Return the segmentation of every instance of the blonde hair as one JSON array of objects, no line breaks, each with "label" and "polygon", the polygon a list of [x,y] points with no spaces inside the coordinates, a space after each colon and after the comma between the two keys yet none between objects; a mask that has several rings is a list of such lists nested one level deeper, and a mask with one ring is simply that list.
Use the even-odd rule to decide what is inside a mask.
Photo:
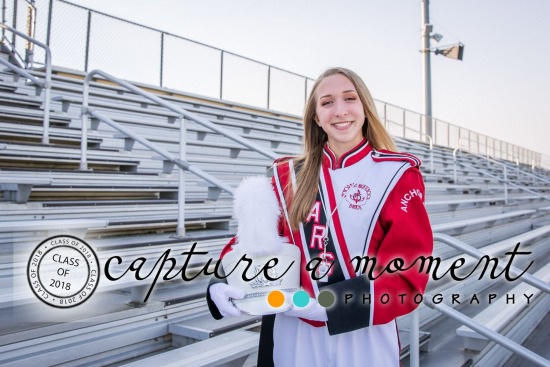
[{"label": "blonde hair", "polygon": [[[319,172],[323,155],[323,147],[328,138],[323,129],[317,125],[314,119],[316,115],[316,91],[321,81],[330,75],[341,74],[348,78],[355,88],[363,106],[366,120],[362,128],[362,133],[372,147],[377,150],[381,149],[396,150],[395,144],[381,122],[376,111],[375,103],[368,89],[362,79],[353,71],[339,67],[327,69],[315,82],[306,103],[303,120],[304,134],[304,151],[303,155],[295,159],[295,165],[300,167],[296,179],[296,191],[293,196],[289,210],[290,223],[293,230],[297,229],[300,223],[305,222],[314,203],[317,193],[317,187],[319,179]],[[292,189],[287,191],[292,193]]]}]

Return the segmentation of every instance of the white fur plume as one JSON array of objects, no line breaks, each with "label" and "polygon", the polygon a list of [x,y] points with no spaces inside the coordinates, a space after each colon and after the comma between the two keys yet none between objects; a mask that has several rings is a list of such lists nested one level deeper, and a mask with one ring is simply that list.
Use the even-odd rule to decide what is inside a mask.
[{"label": "white fur plume", "polygon": [[285,239],[279,236],[277,227],[280,214],[280,208],[270,181],[267,177],[257,176],[245,178],[241,183],[235,192],[234,207],[234,214],[238,224],[237,235],[238,243],[234,249],[244,254],[257,256],[276,255],[282,252]]}]

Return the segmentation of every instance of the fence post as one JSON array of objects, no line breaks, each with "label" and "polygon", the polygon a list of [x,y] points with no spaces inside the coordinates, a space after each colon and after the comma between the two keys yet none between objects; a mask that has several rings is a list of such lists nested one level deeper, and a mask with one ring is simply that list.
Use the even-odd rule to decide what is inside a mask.
[{"label": "fence post", "polygon": [[86,43],[85,62],[84,71],[88,72],[89,57],[90,47],[90,42],[91,24],[91,20],[92,14],[90,10],[88,11],[87,28]]},{"label": "fence post", "polygon": [[[5,24],[6,24],[6,8],[7,10],[6,4],[6,0],[2,0],[2,23]],[[5,30],[3,27],[2,29],[2,36],[3,38],[5,34]]]},{"label": "fence post", "polygon": [[160,57],[160,80],[159,85],[162,89],[163,85],[163,73],[164,53],[164,37],[165,33],[163,32],[161,32],[161,38]]},{"label": "fence post", "polygon": [[433,143],[436,144],[437,142],[437,132],[438,126],[437,124],[438,120],[434,118],[433,120],[432,118],[432,133]]},{"label": "fence post", "polygon": [[223,77],[224,59],[224,52],[225,51],[221,50],[221,54],[220,69],[220,100],[224,99],[223,98]]},{"label": "fence post", "polygon": [[[14,0],[13,3],[13,11],[12,28],[17,30],[17,0]],[[12,44],[15,51],[16,48],[16,34],[12,32]]]},{"label": "fence post", "polygon": [[403,128],[403,136],[402,136],[405,140],[406,138],[406,112],[403,108],[402,126]]},{"label": "fence post", "polygon": [[304,84],[304,104],[307,103],[307,97],[308,93],[307,92],[307,87],[308,79],[306,78],[304,78],[305,83]]},{"label": "fence post", "polygon": [[451,146],[450,133],[451,128],[450,124],[446,123],[447,129],[447,145],[450,146]]},{"label": "fence post", "polygon": [[270,91],[271,73],[271,66],[268,66],[268,71],[267,88],[267,109],[270,109]]},{"label": "fence post", "polygon": [[52,19],[53,7],[53,0],[50,0],[49,2],[48,17],[47,30],[46,41],[46,45],[50,46],[51,28]]},{"label": "fence post", "polygon": [[383,115],[386,131],[387,129],[389,134],[389,124],[387,120],[387,103],[384,102],[383,113]]}]

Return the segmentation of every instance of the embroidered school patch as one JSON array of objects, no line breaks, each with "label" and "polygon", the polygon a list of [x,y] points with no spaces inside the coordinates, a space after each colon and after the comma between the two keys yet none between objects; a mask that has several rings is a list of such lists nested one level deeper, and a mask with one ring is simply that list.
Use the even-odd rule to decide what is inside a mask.
[{"label": "embroidered school patch", "polygon": [[341,197],[345,197],[349,205],[349,208],[357,210],[362,210],[367,201],[371,196],[371,190],[368,185],[357,183],[351,183],[346,185],[341,193]]}]

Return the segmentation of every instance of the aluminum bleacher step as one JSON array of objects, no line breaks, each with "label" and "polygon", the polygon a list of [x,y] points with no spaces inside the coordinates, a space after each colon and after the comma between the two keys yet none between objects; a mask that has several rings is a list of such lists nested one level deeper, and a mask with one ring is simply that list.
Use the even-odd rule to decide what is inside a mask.
[{"label": "aluminum bleacher step", "polygon": [[132,250],[137,253],[140,248],[146,248],[150,251],[161,248],[162,250],[166,247],[172,248],[176,245],[184,243],[192,243],[196,242],[203,247],[207,241],[218,240],[217,242],[226,243],[236,234],[235,230],[210,229],[204,230],[193,230],[187,231],[184,238],[177,237],[175,233],[157,234],[153,234],[119,238],[94,239],[94,247],[100,252],[111,252],[115,253],[120,250]]},{"label": "aluminum bleacher step", "polygon": [[173,345],[178,347],[190,344],[196,341],[212,338],[218,335],[226,333],[233,330],[245,328],[252,328],[258,326],[261,321],[261,316],[256,316],[244,315],[235,318],[227,317],[220,320],[215,320],[208,311],[195,317],[174,324],[170,324],[169,331],[172,335]]},{"label": "aluminum bleacher step", "polygon": [[14,201],[17,203],[26,203],[30,195],[34,185],[47,185],[51,184],[51,178],[44,177],[44,178],[39,177],[31,178],[2,175],[0,178],[0,191],[4,191],[4,201]]},{"label": "aluminum bleacher step", "polygon": [[156,355],[124,365],[127,367],[157,366],[170,367],[183,366],[206,367],[212,367],[221,365],[228,366],[241,366],[249,355],[255,352],[258,347],[259,337],[259,333],[242,330],[235,330],[225,334],[166,352],[160,353]]},{"label": "aluminum bleacher step", "polygon": [[[0,118],[5,122],[28,123],[39,124],[39,125],[43,123],[43,111],[31,109],[8,106],[0,106]],[[70,123],[72,119],[65,114],[50,112],[50,124],[53,126],[66,126]]]},{"label": "aluminum bleacher step", "polygon": [[2,80],[1,82],[0,80],[0,90],[4,92],[12,92],[12,93],[16,91],[18,87],[16,86],[12,83],[6,82]]},{"label": "aluminum bleacher step", "polygon": [[[11,155],[5,154],[0,157],[0,168],[18,168],[25,167],[28,169],[41,169],[46,170],[50,169],[63,170],[72,170],[79,169],[80,158],[59,158],[54,156],[38,157],[24,157],[23,153]],[[132,172],[136,170],[139,165],[138,161],[129,160],[107,159],[95,159],[89,158],[88,163],[89,169],[103,171]]]},{"label": "aluminum bleacher step", "polygon": [[487,205],[494,205],[499,202],[504,202],[504,197],[478,197],[474,198],[469,198],[467,199],[459,198],[444,200],[427,200],[425,204],[427,208],[439,206],[446,207],[450,210],[456,210],[457,207],[463,205],[480,206],[484,204]]},{"label": "aluminum bleacher step", "polygon": [[[104,219],[68,219],[52,220],[41,219],[31,220],[4,220],[0,221],[0,237],[6,235],[10,237],[15,233],[19,235],[26,233],[30,233],[31,237],[41,234],[46,237],[41,237],[44,239],[52,235],[60,233],[67,234],[72,234],[84,239],[85,235],[90,228],[99,228],[108,226],[108,221]],[[20,246],[21,252],[26,247]],[[27,247],[30,242],[28,242],[24,245]]]},{"label": "aluminum bleacher step", "polygon": [[64,219],[62,220],[45,220],[23,221],[4,221],[0,222],[0,232],[15,232],[44,230],[69,229],[85,229],[95,227],[104,227],[108,225],[108,220],[95,219],[91,220],[87,219]]},{"label": "aluminum bleacher step", "polygon": [[[144,100],[140,106],[129,106],[125,104],[119,103],[108,102],[92,98],[89,102],[89,107],[99,107],[110,110],[115,110],[135,112],[138,108],[140,113],[147,115],[163,116],[169,118],[177,118],[178,115],[167,109],[156,108],[152,109],[145,107],[150,104],[148,101]],[[82,104],[82,97],[72,97],[64,95],[52,97],[52,101],[57,101],[62,103],[62,108],[63,112],[68,112],[71,104],[76,105],[80,107]]]},{"label": "aluminum bleacher step", "polygon": [[[41,143],[42,137],[42,132],[22,132],[20,131],[16,132],[6,131],[5,126],[0,133],[0,141],[11,143]],[[81,141],[80,137],[50,132],[49,137],[49,145],[68,146],[72,147],[81,145]],[[88,148],[99,148],[103,139],[90,137],[88,140]]]},{"label": "aluminum bleacher step", "polygon": [[497,221],[508,220],[512,218],[534,214],[537,210],[520,210],[510,212],[487,216],[467,219],[462,220],[443,223],[432,225],[433,232],[441,232],[452,231],[455,235],[457,231],[460,232],[466,227],[471,226],[478,224],[483,224],[488,227],[494,225]]}]

